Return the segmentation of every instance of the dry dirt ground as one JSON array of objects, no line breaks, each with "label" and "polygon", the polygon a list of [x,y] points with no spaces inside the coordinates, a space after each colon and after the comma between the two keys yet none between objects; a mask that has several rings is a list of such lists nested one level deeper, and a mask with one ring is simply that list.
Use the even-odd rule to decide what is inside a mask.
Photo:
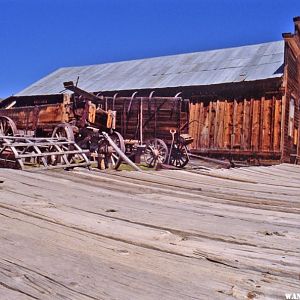
[{"label": "dry dirt ground", "polygon": [[300,167],[284,164],[279,166],[232,169],[179,171],[167,170],[152,172],[99,172],[86,170],[30,172],[0,169],[0,179],[5,180],[0,185],[0,299],[202,299],[285,299],[285,293],[300,292]]}]

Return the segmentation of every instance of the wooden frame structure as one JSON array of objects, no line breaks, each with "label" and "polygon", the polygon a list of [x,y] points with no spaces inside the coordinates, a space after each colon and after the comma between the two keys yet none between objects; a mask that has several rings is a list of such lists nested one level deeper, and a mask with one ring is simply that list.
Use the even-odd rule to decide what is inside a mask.
[{"label": "wooden frame structure", "polygon": [[126,140],[139,140],[142,144],[146,139],[160,138],[171,144],[171,137],[170,130],[176,130],[179,134],[187,132],[188,115],[187,111],[184,111],[184,106],[188,106],[188,101],[184,101],[181,97],[175,95],[174,97],[165,97],[153,96],[150,92],[150,96],[140,96],[136,93],[134,93],[129,97],[103,97],[100,105],[105,109],[108,110],[116,111],[116,128]]}]

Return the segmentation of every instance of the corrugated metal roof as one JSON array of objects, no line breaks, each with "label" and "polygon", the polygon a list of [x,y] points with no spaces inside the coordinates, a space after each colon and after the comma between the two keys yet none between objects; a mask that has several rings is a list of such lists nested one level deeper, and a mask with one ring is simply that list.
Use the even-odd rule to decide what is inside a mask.
[{"label": "corrugated metal roof", "polygon": [[187,86],[196,86],[259,80],[277,77],[281,77],[283,73],[282,68],[284,61],[284,42],[281,41],[231,48],[176,55],[111,63],[78,67],[68,67],[59,69],[31,85],[16,95],[31,95],[52,94],[59,93],[63,88],[63,81],[75,81],[79,75],[79,85],[81,88],[91,92],[102,91],[128,90],[147,89]]}]

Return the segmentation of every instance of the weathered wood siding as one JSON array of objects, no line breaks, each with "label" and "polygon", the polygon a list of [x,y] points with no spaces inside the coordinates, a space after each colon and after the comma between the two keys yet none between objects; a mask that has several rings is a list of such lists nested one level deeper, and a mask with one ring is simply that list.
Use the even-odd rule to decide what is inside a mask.
[{"label": "weathered wood siding", "polygon": [[4,110],[0,110],[0,116],[6,116],[10,118],[15,122],[18,129],[21,130],[35,130],[36,128],[40,128],[47,127],[51,128],[61,123],[69,121],[68,114],[66,108],[64,104],[51,104],[49,105],[32,106],[24,107],[18,107],[11,109]]},{"label": "weathered wood siding", "polygon": [[[300,123],[299,115],[300,111],[299,110],[300,87],[299,76],[299,63],[296,58],[291,48],[286,43],[285,51],[286,79],[285,84],[286,98],[284,122],[284,127],[283,129],[284,135],[282,153],[282,157],[283,161],[289,161],[291,155],[300,154],[300,148],[299,121]],[[290,117],[290,105],[291,99],[294,99],[294,118],[292,128],[289,127]],[[292,135],[290,135],[290,130],[292,130]]]},{"label": "weathered wood siding", "polygon": [[139,139],[139,126],[140,122],[139,118],[141,109],[141,99],[142,101],[143,137],[144,139],[150,139],[156,137],[163,139],[170,142],[171,138],[170,129],[174,129],[179,130],[184,124],[188,122],[188,114],[182,106],[181,101],[164,99],[156,97],[149,100],[149,97],[139,97],[135,98],[131,101],[130,97],[126,98],[116,98],[115,101],[111,98],[107,97],[104,101],[102,108],[106,110],[114,110],[117,112],[116,123],[116,129],[122,134],[125,139]]},{"label": "weathered wood siding", "polygon": [[271,153],[280,151],[281,120],[282,98],[263,98],[259,99],[229,100],[219,100],[207,102],[198,101],[190,104],[190,124],[189,133],[195,139],[191,146],[191,150],[222,150],[243,151]]}]

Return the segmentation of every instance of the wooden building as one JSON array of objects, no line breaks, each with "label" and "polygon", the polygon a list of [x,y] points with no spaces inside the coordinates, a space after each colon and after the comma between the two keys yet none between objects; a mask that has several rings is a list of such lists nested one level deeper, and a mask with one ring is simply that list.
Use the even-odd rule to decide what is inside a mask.
[{"label": "wooden building", "polygon": [[193,153],[221,158],[226,157],[249,160],[261,159],[292,162],[300,158],[300,120],[299,116],[300,96],[300,57],[300,17],[294,17],[294,32],[283,34],[283,40],[269,43],[224,49],[145,59],[89,66],[61,68],[28,87],[16,95],[17,102],[26,99],[46,99],[50,94],[52,98],[63,92],[63,82],[74,80],[84,90],[113,99],[114,95],[125,97],[131,97],[134,93],[139,97],[144,97],[154,93],[157,96],[174,96],[179,93],[182,99],[190,99],[190,106],[181,105],[181,112],[188,114],[188,132],[195,139],[190,148]]},{"label": "wooden building", "polygon": [[283,34],[284,43],[283,64],[280,71],[282,75],[278,77],[271,77],[261,80],[257,80],[247,83],[243,82],[232,85],[224,84],[212,89],[208,86],[206,95],[196,95],[191,97],[192,102],[190,106],[190,123],[189,132],[195,138],[191,148],[193,152],[217,156],[227,156],[243,158],[274,159],[288,162],[298,160],[300,153],[299,101],[300,97],[299,65],[300,43],[300,17],[294,18],[295,32]]}]

